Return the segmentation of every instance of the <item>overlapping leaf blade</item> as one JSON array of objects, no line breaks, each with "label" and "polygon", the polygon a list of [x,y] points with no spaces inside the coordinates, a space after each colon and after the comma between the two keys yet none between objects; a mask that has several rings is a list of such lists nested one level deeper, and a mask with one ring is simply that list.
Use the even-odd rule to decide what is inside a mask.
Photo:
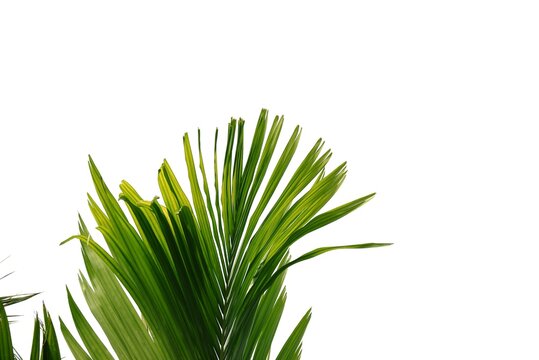
[{"label": "overlapping leaf blade", "polygon": [[[62,358],[55,329],[50,315],[45,306],[43,304],[43,321],[40,321],[39,317],[36,315],[34,323],[33,339],[29,359],[32,360],[59,360]],[[16,359],[21,358],[16,356]]]}]

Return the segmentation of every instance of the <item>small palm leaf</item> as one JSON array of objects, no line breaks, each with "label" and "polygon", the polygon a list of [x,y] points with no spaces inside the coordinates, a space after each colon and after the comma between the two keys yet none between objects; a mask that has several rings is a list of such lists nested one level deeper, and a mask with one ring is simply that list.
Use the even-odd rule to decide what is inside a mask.
[{"label": "small palm leaf", "polygon": [[[5,360],[17,360],[21,359],[19,353],[13,348],[10,327],[11,322],[9,319],[11,316],[6,313],[6,307],[19,303],[34,297],[38,293],[33,293],[31,294],[24,294],[4,296],[0,296],[0,359]],[[13,273],[9,273],[0,277],[1,280],[12,274]],[[2,259],[0,263],[6,260]]]},{"label": "small palm leaf", "polygon": [[[54,327],[50,315],[43,304],[43,312],[44,320],[42,324],[36,314],[33,336],[30,360],[61,360],[60,352]],[[12,343],[9,318],[5,310],[6,306],[15,304],[19,302],[24,301],[36,295],[36,294],[23,295],[5,296],[1,298],[0,305],[0,360],[20,360],[21,357],[17,351],[13,348]]]},{"label": "small palm leaf", "polygon": [[58,343],[55,329],[53,325],[52,320],[44,304],[43,307],[43,321],[41,324],[39,317],[36,316],[34,324],[34,329],[30,360],[60,360],[61,356]]},{"label": "small palm leaf", "polygon": [[[87,275],[80,274],[80,283],[88,306],[107,337],[107,344],[99,339],[68,291],[68,299],[76,329],[81,339],[81,344],[62,322],[61,329],[76,359],[167,359],[204,360],[269,359],[271,345],[285,305],[284,276],[290,266],[332,250],[376,247],[390,244],[365,244],[325,247],[313,250],[293,260],[289,256],[289,248],[305,235],[337,220],[366,203],[374,194],[363,197],[329,211],[319,213],[342,184],[346,174],[346,165],[342,164],[326,174],[325,168],[331,157],[331,151],[323,151],[323,141],[318,140],[286,182],[285,175],[298,146],[301,130],[296,127],[279,155],[275,154],[284,119],[277,117],[269,124],[267,111],[263,110],[257,123],[249,151],[244,150],[244,120],[233,120],[229,123],[223,165],[220,169],[217,153],[218,132],[215,136],[213,160],[213,177],[208,176],[201,150],[200,131],[198,135],[198,157],[194,156],[190,138],[186,133],[183,142],[190,190],[183,189],[166,160],[157,174],[163,204],[156,198],[145,201],[129,183],[122,181],[120,199],[129,210],[130,220],[108,188],[91,157],[89,164],[99,203],[89,196],[89,206],[107,247],[96,242],[80,218],[79,234],[72,237],[80,240]],[[310,310],[301,320],[277,356],[279,360],[300,359],[301,341],[311,315]],[[282,193],[276,190],[284,185]]]}]

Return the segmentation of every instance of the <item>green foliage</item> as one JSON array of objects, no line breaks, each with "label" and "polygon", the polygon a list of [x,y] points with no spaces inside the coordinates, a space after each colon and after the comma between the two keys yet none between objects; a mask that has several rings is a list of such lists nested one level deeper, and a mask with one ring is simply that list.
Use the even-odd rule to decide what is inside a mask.
[{"label": "green foliage", "polygon": [[[81,218],[79,222],[79,234],[72,237],[80,240],[87,275],[80,273],[79,280],[86,302],[107,338],[107,344],[100,339],[68,291],[68,300],[76,330],[82,342],[78,341],[62,321],[61,330],[76,359],[121,359],[132,360],[165,359],[206,360],[269,359],[271,345],[285,305],[286,293],[283,283],[287,267],[331,250],[377,247],[387,245],[375,243],[318,248],[291,261],[289,251],[293,244],[307,234],[341,218],[370,200],[374,193],[325,212],[319,213],[336,192],[346,176],[346,167],[343,163],[326,175],[325,168],[331,157],[331,151],[323,151],[323,141],[318,140],[286,183],[284,177],[298,146],[301,130],[296,127],[279,155],[274,156],[284,119],[277,117],[269,124],[267,111],[263,110],[257,123],[249,151],[244,153],[244,120],[232,120],[229,125],[223,165],[220,169],[217,153],[218,132],[215,133],[212,192],[201,149],[200,131],[198,135],[198,171],[189,136],[185,134],[183,141],[191,199],[180,184],[166,159],[158,172],[158,182],[163,202],[142,199],[133,187],[124,180],[120,185],[120,199],[128,209],[130,220],[106,185],[93,160],[89,159],[90,170],[99,202],[88,196],[89,207],[107,246],[96,243]],[[279,360],[300,359],[302,338],[311,316],[310,310],[301,320],[277,356]],[[279,185],[284,185],[282,192],[277,191]],[[269,163],[276,160],[273,170]]]},{"label": "green foliage", "polygon": [[[39,318],[36,314],[31,351],[29,360],[60,360],[61,356],[55,331],[52,321],[48,312],[43,305],[43,312],[44,320],[42,324]],[[8,319],[4,306],[0,302],[0,359],[5,360],[18,360],[22,358],[13,347]]]},{"label": "green foliage", "polygon": [[13,349],[11,336],[8,318],[6,313],[5,308],[2,302],[0,302],[0,359],[5,359],[7,360],[14,359],[14,349]]},{"label": "green foliage", "polygon": [[37,314],[34,323],[34,328],[31,352],[29,359],[32,360],[60,360],[61,356],[56,333],[52,320],[44,304],[43,306],[43,322],[41,322]]},{"label": "green foliage", "polygon": [[[44,322],[42,324],[36,314],[31,352],[30,356],[30,360],[61,360],[60,352],[53,324],[44,304],[43,309]],[[38,293],[31,294],[4,296],[0,297],[0,360],[17,360],[21,359],[19,353],[13,348],[10,327],[10,321],[5,309],[6,307],[29,299]],[[4,275],[0,280],[6,277]]]}]

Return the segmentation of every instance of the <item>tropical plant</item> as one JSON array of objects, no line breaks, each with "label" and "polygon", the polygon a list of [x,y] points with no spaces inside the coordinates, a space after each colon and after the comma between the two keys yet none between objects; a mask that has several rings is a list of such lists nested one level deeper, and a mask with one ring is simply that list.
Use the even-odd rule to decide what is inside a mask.
[{"label": "tropical plant", "polygon": [[[43,311],[44,320],[42,324],[37,314],[35,319],[31,352],[29,360],[60,360],[60,352],[53,324],[50,316],[44,304]],[[10,327],[10,321],[5,309],[6,307],[29,299],[38,294],[32,292],[31,294],[0,296],[0,360],[18,360],[22,359],[18,352],[13,348]],[[1,280],[12,273],[0,277]]]},{"label": "tropical plant", "polygon": [[[286,292],[283,284],[286,271],[290,266],[332,250],[371,248],[390,244],[371,243],[317,248],[291,261],[289,248],[302,237],[345,216],[371,199],[375,193],[357,199],[328,211],[319,213],[340,187],[346,175],[345,163],[340,165],[326,175],[325,168],[332,156],[329,150],[323,152],[323,140],[318,140],[285,184],[283,179],[298,146],[301,130],[296,126],[271,171],[270,166],[283,125],[283,117],[276,117],[268,128],[268,112],[262,109],[248,153],[244,153],[244,121],[232,119],[229,124],[223,166],[220,170],[217,152],[218,130],[215,134],[213,157],[213,190],[210,190],[209,178],[201,150],[201,137],[198,131],[198,172],[189,136],[185,134],[183,144],[191,195],[190,200],[165,159],[158,173],[158,182],[163,202],[157,199],[144,200],[130,184],[123,180],[119,198],[127,207],[131,221],[105,183],[93,160],[89,157],[89,168],[100,204],[89,194],[88,205],[107,246],[95,240],[79,215],[79,234],[65,240],[79,239],[87,275],[80,273],[79,280],[87,304],[108,340],[108,344],[100,339],[68,290],[67,296],[74,324],[82,342],[78,341],[62,320],[60,328],[75,359],[124,359],[133,360],[164,359],[207,360],[269,359],[271,346],[286,302]],[[300,359],[303,335],[311,317],[310,309],[301,319],[275,358],[279,360]],[[281,192],[277,187],[284,184]]]}]

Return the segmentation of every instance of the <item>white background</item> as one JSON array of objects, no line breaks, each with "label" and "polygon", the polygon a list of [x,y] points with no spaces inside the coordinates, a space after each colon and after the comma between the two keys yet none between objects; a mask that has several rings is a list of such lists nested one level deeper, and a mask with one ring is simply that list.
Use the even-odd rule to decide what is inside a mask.
[{"label": "white background", "polygon": [[272,115],[285,114],[285,136],[297,124],[303,125],[302,153],[321,135],[334,152],[333,166],[347,159],[350,173],[333,205],[376,190],[377,198],[345,219],[303,240],[294,250],[295,255],[319,245],[365,242],[395,242],[390,248],[331,253],[293,268],[288,275],[289,300],[277,341],[278,345],[310,305],[315,313],[304,340],[304,359],[539,359],[539,212],[538,131],[539,101],[539,9],[535,1],[461,1],[247,2],[198,2],[194,5],[156,1],[1,1],[0,10],[0,258],[11,257],[0,265],[0,273],[16,272],[1,282],[1,293],[44,291],[40,296],[11,310],[24,315],[14,326],[16,347],[28,357],[32,314],[44,300],[55,318],[59,315],[69,321],[65,295],[66,284],[80,297],[76,277],[82,264],[76,242],[60,247],[59,242],[76,232],[77,211],[89,219],[84,193],[93,191],[85,162],[91,153],[112,189],[125,177],[148,199],[157,194],[156,172],[164,157],[181,173],[181,136],[200,127],[207,142],[212,142],[214,127],[225,129],[230,116],[245,118],[250,134],[261,107],[268,107]]}]

